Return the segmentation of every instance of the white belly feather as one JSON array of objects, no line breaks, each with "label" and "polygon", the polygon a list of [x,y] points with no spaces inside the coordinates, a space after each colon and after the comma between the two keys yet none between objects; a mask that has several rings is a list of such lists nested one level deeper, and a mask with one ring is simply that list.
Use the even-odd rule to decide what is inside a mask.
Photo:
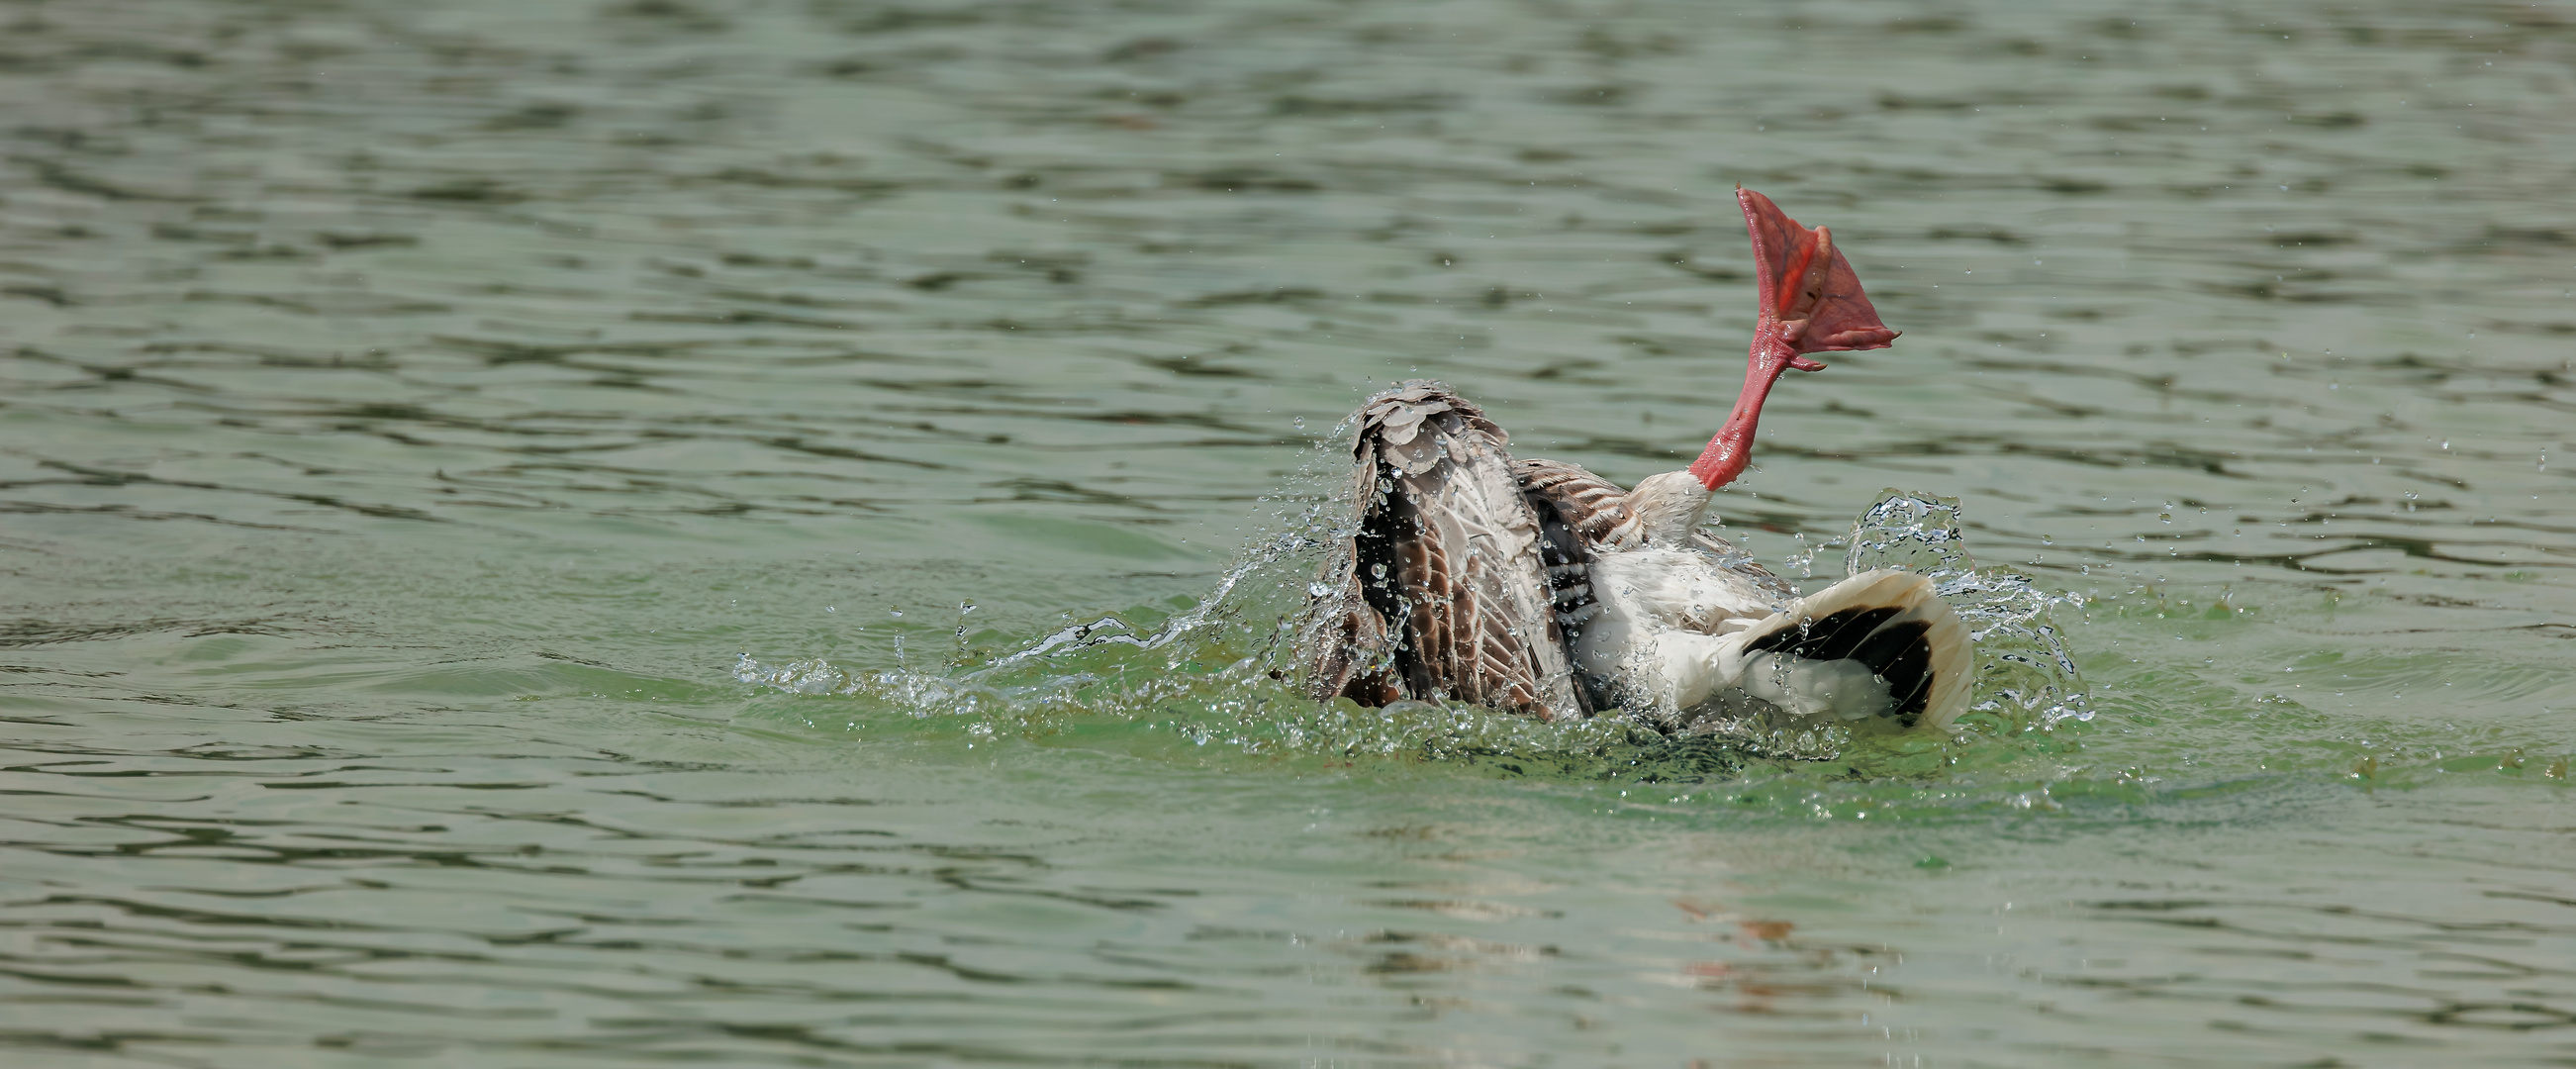
[{"label": "white belly feather", "polygon": [[1610,684],[1606,689],[1623,705],[1650,703],[1670,712],[1696,705],[1721,684],[1730,684],[1741,675],[1741,664],[1731,654],[1742,645],[1724,640],[1782,609],[1752,582],[1724,568],[1705,553],[1687,549],[1644,549],[1603,555],[1592,561],[1592,590],[1601,612],[1585,623],[1575,646],[1577,665],[1586,674]]},{"label": "white belly feather", "polygon": [[[1576,665],[1612,703],[1686,730],[1715,708],[1692,712],[1711,702],[1740,711],[1750,698],[1784,714],[1843,722],[1895,715],[1904,696],[1892,692],[1890,681],[1848,655],[1866,633],[1921,620],[1930,647],[1931,689],[1920,708],[1937,729],[1965,706],[1969,658],[1965,629],[1922,576],[1887,569],[1853,576],[1817,594],[1785,604],[1704,552],[1688,549],[1643,549],[1599,555],[1591,565],[1592,593],[1600,612],[1585,622],[1573,645]],[[1880,611],[1877,622],[1852,633],[1831,659],[1799,654],[1806,630],[1836,613]]]}]

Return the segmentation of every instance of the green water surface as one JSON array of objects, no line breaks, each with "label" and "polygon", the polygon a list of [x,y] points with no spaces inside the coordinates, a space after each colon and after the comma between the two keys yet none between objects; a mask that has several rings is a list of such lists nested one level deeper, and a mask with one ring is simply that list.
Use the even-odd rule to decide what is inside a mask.
[{"label": "green water surface", "polygon": [[[2529,1066],[2576,1065],[2576,198],[2576,7],[2566,2],[1349,2],[15,0],[0,24],[0,1065],[63,1066]],[[1798,762],[1441,709],[1317,707],[1265,674],[1336,472],[1325,437],[1362,396],[1396,378],[1439,377],[1488,406],[1519,449],[1629,480],[1684,464],[1732,401],[1753,309],[1737,182],[1834,231],[1902,341],[1782,383],[1751,475],[1720,498],[1727,536],[1811,586],[1839,576],[1847,524],[1887,486],[1961,499],[1970,552],[2033,577],[2088,682],[2090,717],[2040,718],[2003,701],[1963,731]],[[1032,645],[1113,616],[1092,633],[1172,642]]]}]

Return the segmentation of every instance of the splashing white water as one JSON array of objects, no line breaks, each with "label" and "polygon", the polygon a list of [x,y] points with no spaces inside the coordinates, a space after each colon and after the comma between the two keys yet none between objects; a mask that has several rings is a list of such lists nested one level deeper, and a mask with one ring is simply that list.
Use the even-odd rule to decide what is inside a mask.
[{"label": "splashing white water", "polygon": [[[1514,770],[1531,762],[1562,771],[1670,776],[1675,766],[1722,776],[1739,758],[1709,753],[1712,742],[1743,756],[1829,761],[1849,748],[1847,733],[1829,730],[1806,737],[1699,739],[1685,755],[1648,729],[1619,717],[1548,724],[1463,706],[1408,701],[1382,709],[1312,701],[1296,686],[1304,663],[1294,640],[1320,558],[1349,533],[1329,493],[1280,496],[1279,534],[1255,545],[1196,604],[1149,631],[1114,615],[1069,625],[1002,657],[944,673],[909,668],[858,672],[813,658],[766,665],[745,653],[734,666],[736,680],[789,693],[849,697],[915,718],[964,717],[969,736],[1060,730],[1071,724],[1123,721],[1175,733],[1195,746],[1218,744],[1247,753],[1483,760]],[[2018,573],[1977,567],[1964,549],[1956,500],[1889,490],[1854,522],[1845,561],[1850,570],[1900,567],[1930,576],[1972,633],[1980,663],[1971,713],[1987,713],[2006,730],[2042,728],[2091,717],[2080,676],[2047,610],[2080,599],[2044,592]],[[1302,482],[1314,486],[1338,459],[1325,455]]]},{"label": "splashing white water", "polygon": [[2078,668],[2048,610],[2056,606],[2081,607],[2080,595],[2042,591],[2027,577],[2002,568],[1978,568],[1964,547],[1959,499],[1888,489],[1856,519],[1847,538],[1846,567],[1851,575],[1874,568],[1899,568],[1927,576],[1970,631],[1979,667],[1970,711],[1996,714],[2012,727],[2047,728],[2065,722],[2090,720],[2093,714]]}]

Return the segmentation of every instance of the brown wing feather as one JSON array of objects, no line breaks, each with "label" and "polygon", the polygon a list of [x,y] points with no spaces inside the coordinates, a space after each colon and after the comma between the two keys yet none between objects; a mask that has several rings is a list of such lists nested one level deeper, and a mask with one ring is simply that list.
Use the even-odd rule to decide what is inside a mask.
[{"label": "brown wing feather", "polygon": [[[1585,627],[1601,610],[1592,588],[1594,549],[1568,516],[1580,518],[1597,514],[1584,492],[1588,486],[1564,475],[1592,476],[1581,469],[1544,461],[1525,461],[1515,466],[1524,499],[1539,520],[1541,556],[1550,590],[1554,620],[1570,654],[1576,648]],[[1610,706],[1589,677],[1579,672],[1575,692],[1588,716]],[[1592,479],[1593,485],[1615,489]]]},{"label": "brown wing feather", "polygon": [[1346,696],[1363,706],[1378,707],[1408,697],[1406,674],[1398,664],[1396,647],[1378,603],[1386,601],[1384,576],[1398,566],[1381,518],[1390,481],[1385,486],[1377,449],[1380,437],[1363,407],[1352,442],[1353,462],[1349,500],[1355,513],[1349,533],[1341,537],[1325,562],[1316,594],[1310,601],[1302,645],[1311,659],[1308,682],[1311,695],[1321,702]]},{"label": "brown wing feather", "polygon": [[1538,550],[1539,522],[1519,492],[1505,447],[1508,437],[1475,406],[1435,383],[1415,381],[1371,398],[1363,408],[1353,448],[1358,521],[1348,547],[1326,565],[1326,594],[1316,599],[1308,636],[1316,657],[1310,682],[1318,697],[1347,696],[1368,705],[1383,704],[1394,696],[1457,699],[1548,718],[1582,713]]},{"label": "brown wing feather", "polygon": [[[1641,520],[1625,507],[1626,490],[1578,466],[1553,460],[1524,459],[1514,466],[1522,489],[1548,530],[1563,529],[1576,544],[1560,547],[1553,538],[1545,544],[1559,623],[1571,641],[1580,634],[1581,625],[1597,612],[1590,589],[1590,561],[1601,555],[1643,548],[1645,541]],[[1753,605],[1767,605],[1769,612],[1799,596],[1794,586],[1769,572],[1749,555],[1726,540],[1696,532],[1685,546],[1715,559],[1720,566],[1743,580],[1748,613]]]},{"label": "brown wing feather", "polygon": [[[1405,697],[1403,678],[1397,666],[1384,619],[1371,603],[1363,581],[1360,539],[1342,538],[1324,565],[1317,595],[1311,602],[1301,644],[1313,659],[1307,683],[1318,702],[1345,696],[1365,706],[1382,706]],[[1364,432],[1355,437],[1351,501],[1366,504],[1378,493],[1379,468],[1374,437]]]},{"label": "brown wing feather", "polygon": [[1644,541],[1641,525],[1625,508],[1626,490],[1574,464],[1544,459],[1524,459],[1514,467],[1523,493],[1549,500],[1570,528],[1595,552],[1612,552],[1640,548]]}]

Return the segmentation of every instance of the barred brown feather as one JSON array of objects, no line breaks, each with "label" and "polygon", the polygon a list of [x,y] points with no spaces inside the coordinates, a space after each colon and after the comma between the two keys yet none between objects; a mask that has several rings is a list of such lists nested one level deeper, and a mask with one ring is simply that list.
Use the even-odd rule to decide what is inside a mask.
[{"label": "barred brown feather", "polygon": [[[1559,623],[1570,643],[1578,637],[1581,626],[1598,610],[1592,590],[1591,561],[1601,554],[1633,551],[1647,544],[1641,522],[1625,506],[1627,491],[1577,465],[1545,459],[1523,459],[1514,465],[1524,494],[1542,518],[1543,528],[1552,528],[1551,517],[1560,522],[1575,544],[1559,549],[1553,536],[1544,543]],[[1709,557],[1748,587],[1739,612],[1767,613],[1799,596],[1793,585],[1769,572],[1747,553],[1723,539],[1695,531],[1685,546]]]},{"label": "barred brown feather", "polygon": [[1643,544],[1643,529],[1624,506],[1627,491],[1574,464],[1543,459],[1527,459],[1517,462],[1515,470],[1524,494],[1545,498],[1586,545],[1605,552],[1634,549]]},{"label": "barred brown feather", "polygon": [[[1312,693],[1378,707],[1401,699],[1460,700],[1548,719],[1618,709],[1667,734],[1703,733],[1766,708],[1787,715],[1887,716],[1903,727],[1944,727],[1966,702],[1970,665],[1966,631],[1920,576],[1871,572],[1806,598],[1734,545],[1686,526],[1697,522],[1693,498],[1660,475],[1626,491],[1570,463],[1508,458],[1505,433],[1476,406],[1435,383],[1417,380],[1367,400],[1352,440],[1354,523],[1327,564],[1305,628]],[[1759,676],[1744,675],[1747,656],[1773,658]]]},{"label": "barred brown feather", "polygon": [[[1539,520],[1519,491],[1505,448],[1508,436],[1478,408],[1436,383],[1413,380],[1366,401],[1354,439],[1356,524],[1347,550],[1326,564],[1325,587],[1308,625],[1316,656],[1309,682],[1318,699],[1342,696],[1374,706],[1402,697],[1460,700],[1548,718],[1588,713],[1576,689],[1541,557]],[[1351,647],[1332,641],[1345,635],[1359,640]]]}]

